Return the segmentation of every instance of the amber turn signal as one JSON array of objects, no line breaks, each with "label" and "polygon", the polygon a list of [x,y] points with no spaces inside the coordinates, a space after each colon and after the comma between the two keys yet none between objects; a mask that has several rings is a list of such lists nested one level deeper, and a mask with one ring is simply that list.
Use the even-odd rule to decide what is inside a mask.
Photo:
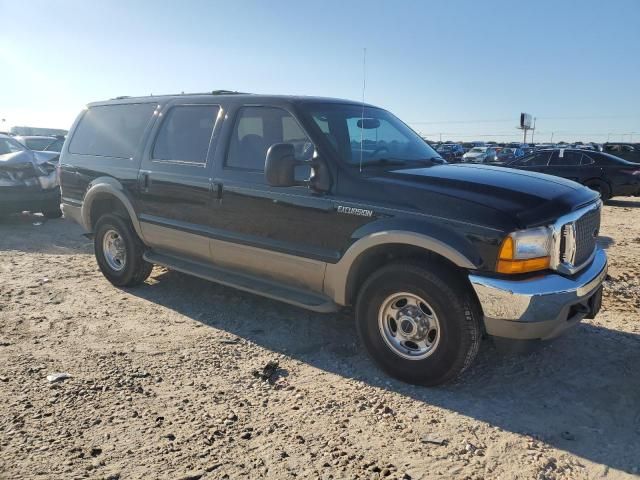
[{"label": "amber turn signal", "polygon": [[507,274],[515,274],[524,273],[542,270],[549,268],[550,263],[550,259],[548,256],[528,259],[514,259],[514,241],[509,235],[503,242],[500,249],[496,270],[497,272]]}]

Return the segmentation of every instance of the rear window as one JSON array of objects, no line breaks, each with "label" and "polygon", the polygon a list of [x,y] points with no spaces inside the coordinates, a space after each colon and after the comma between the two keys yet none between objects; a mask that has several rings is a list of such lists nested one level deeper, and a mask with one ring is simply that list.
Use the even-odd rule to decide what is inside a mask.
[{"label": "rear window", "polygon": [[29,149],[33,150],[40,151],[44,150],[56,140],[48,138],[41,139],[35,138],[25,139],[25,144]]},{"label": "rear window", "polygon": [[144,104],[130,104],[97,106],[89,108],[85,113],[76,129],[69,146],[69,153],[88,155],[103,156],[122,158],[131,158],[138,147],[143,133],[156,107],[156,104],[148,103]]}]

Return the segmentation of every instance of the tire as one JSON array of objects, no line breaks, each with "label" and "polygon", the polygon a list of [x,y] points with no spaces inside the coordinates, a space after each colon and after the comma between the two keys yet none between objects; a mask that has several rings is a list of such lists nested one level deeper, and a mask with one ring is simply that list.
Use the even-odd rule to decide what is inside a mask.
[{"label": "tire", "polygon": [[603,181],[599,180],[594,180],[586,183],[585,186],[599,193],[603,202],[609,200],[611,197],[611,189],[607,183]]},{"label": "tire", "polygon": [[[95,256],[99,267],[104,276],[114,285],[121,287],[139,285],[147,279],[151,272],[153,265],[143,260],[144,246],[136,234],[130,222],[116,215],[107,214],[100,217],[96,223],[94,241]],[[110,249],[107,244],[113,245]]]},{"label": "tire", "polygon": [[63,214],[60,208],[59,207],[56,209],[44,211],[42,212],[46,219],[54,219],[61,218]]},{"label": "tire", "polygon": [[[470,287],[454,274],[441,267],[424,268],[407,263],[394,263],[382,268],[369,277],[360,289],[356,304],[356,323],[360,338],[368,352],[379,367],[390,375],[407,383],[428,386],[438,385],[453,380],[471,364],[478,351],[481,338],[480,311],[477,301],[471,294]],[[406,310],[416,312],[415,305],[394,299],[404,293],[423,301],[414,318],[428,318],[423,315],[429,312],[436,320],[420,330],[427,333],[420,342],[406,341],[399,347],[396,342],[403,337],[400,330],[407,331]],[[412,326],[410,321],[408,327],[424,324],[419,320]],[[392,333],[394,323],[396,327],[395,340]],[[395,316],[382,313],[396,311]],[[434,324],[437,331],[434,337]]]}]

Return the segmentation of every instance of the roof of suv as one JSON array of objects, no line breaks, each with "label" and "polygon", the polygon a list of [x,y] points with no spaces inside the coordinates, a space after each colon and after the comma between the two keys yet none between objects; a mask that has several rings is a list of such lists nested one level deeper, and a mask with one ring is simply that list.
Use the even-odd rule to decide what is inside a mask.
[{"label": "roof of suv", "polygon": [[296,103],[321,103],[350,104],[363,105],[370,108],[379,108],[377,106],[357,101],[329,97],[285,95],[254,94],[224,91],[214,91],[206,93],[196,93],[140,96],[136,97],[122,96],[107,100],[88,103],[88,107],[111,104],[123,104],[135,102],[143,102],[160,101],[165,102],[177,99],[191,98],[192,99],[209,99],[213,98],[232,99],[242,99],[246,101],[258,103],[263,102],[267,103],[285,100]]}]

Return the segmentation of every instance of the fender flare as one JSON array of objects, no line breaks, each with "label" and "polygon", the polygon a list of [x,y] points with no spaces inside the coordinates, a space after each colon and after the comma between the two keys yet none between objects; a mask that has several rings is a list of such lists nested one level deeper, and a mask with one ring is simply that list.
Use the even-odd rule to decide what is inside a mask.
[{"label": "fender flare", "polygon": [[92,219],[90,218],[90,214],[93,202],[101,195],[106,195],[114,197],[121,202],[126,209],[133,226],[136,232],[141,239],[143,239],[142,230],[133,206],[130,200],[125,193],[121,184],[116,180],[112,178],[98,178],[91,183],[84,197],[81,214],[83,225],[86,231],[91,232]]},{"label": "fender flare", "polygon": [[476,267],[472,261],[453,247],[438,239],[421,233],[398,230],[390,230],[372,233],[360,239],[350,246],[338,263],[334,264],[328,264],[326,269],[324,290],[338,305],[346,305],[349,275],[354,262],[369,249],[387,244],[398,244],[414,246],[440,255],[459,267],[467,269],[475,269]]}]

